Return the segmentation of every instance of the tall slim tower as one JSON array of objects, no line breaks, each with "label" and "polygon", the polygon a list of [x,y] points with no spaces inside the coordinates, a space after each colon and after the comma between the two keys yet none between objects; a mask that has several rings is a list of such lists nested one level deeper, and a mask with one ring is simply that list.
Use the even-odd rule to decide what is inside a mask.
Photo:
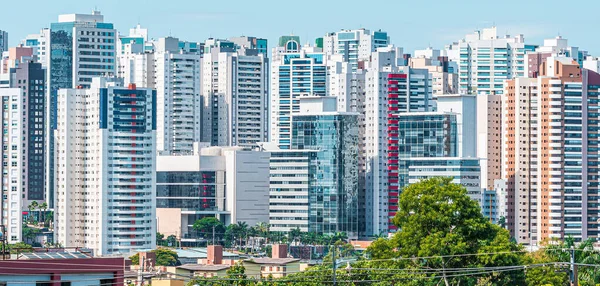
[{"label": "tall slim tower", "polygon": [[572,58],[558,57],[548,57],[541,65],[539,78],[517,78],[507,82],[505,95],[502,99],[503,123],[503,144],[502,173],[508,195],[508,210],[507,225],[512,234],[519,243],[536,244],[545,239],[573,237],[575,241],[598,238],[599,228],[597,201],[599,201],[598,190],[598,130],[598,96],[600,89],[600,75],[592,71],[581,69],[578,62]]},{"label": "tall slim tower", "polygon": [[[56,128],[57,117],[56,100],[59,89],[80,87],[89,88],[93,77],[104,76],[116,76],[116,48],[117,32],[112,23],[105,23],[103,15],[98,11],[93,11],[92,14],[71,14],[59,15],[58,22],[51,24],[49,33],[50,37],[49,54],[46,65],[47,70],[46,107],[46,133],[51,135]],[[55,202],[52,198],[54,194],[54,149],[55,145],[53,136],[47,136],[46,146],[48,146],[46,165],[46,186],[50,203]]]},{"label": "tall slim tower", "polygon": [[155,248],[156,206],[156,119],[156,92],[150,89],[138,89],[134,84],[125,89],[117,79],[105,78],[95,78],[90,89],[60,89],[57,103],[59,119],[54,135],[56,139],[55,184],[56,191],[55,202],[55,241],[67,247],[85,247],[93,249],[96,255],[125,254],[135,250]]},{"label": "tall slim tower", "polygon": [[[257,143],[268,141],[268,106],[269,68],[268,59],[262,49],[255,45],[249,47],[225,40],[209,39],[205,44],[206,52],[203,59],[202,93],[204,102],[203,115],[202,142],[209,142],[215,146],[239,146],[253,148],[257,147]],[[261,47],[267,44],[262,42]]]}]

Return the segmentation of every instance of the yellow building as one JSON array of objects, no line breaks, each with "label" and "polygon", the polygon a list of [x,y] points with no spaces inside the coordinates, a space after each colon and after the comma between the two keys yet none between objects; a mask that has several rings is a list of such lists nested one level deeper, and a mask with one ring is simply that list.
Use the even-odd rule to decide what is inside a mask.
[{"label": "yellow building", "polygon": [[296,273],[300,271],[300,260],[293,258],[256,258],[254,259],[245,260],[243,264],[245,268],[245,272],[248,277],[263,278],[267,278],[270,274],[274,278],[279,278],[284,277],[289,274]]}]

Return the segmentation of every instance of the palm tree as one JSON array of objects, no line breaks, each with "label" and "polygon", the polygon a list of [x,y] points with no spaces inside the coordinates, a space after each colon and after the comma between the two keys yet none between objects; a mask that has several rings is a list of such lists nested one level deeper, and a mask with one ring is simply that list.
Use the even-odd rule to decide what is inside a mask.
[{"label": "palm tree", "polygon": [[[46,221],[43,218],[43,216],[45,216],[45,211],[47,210],[48,206],[49,205],[45,202],[44,202],[39,206],[40,212],[40,222],[44,223]],[[43,213],[44,215],[42,215]]]},{"label": "palm tree", "polygon": [[[244,241],[244,239],[247,239],[248,231],[248,225],[247,223],[243,221],[239,221],[237,224],[239,233],[240,245],[240,246],[242,245],[242,241]],[[247,245],[247,240],[246,243]]]},{"label": "palm tree", "polygon": [[45,217],[45,221],[49,226],[50,229],[53,229],[53,213],[51,210]]},{"label": "palm tree", "polygon": [[35,220],[34,216],[33,215],[33,211],[37,208],[38,204],[37,201],[32,201],[28,206],[29,214],[28,212],[29,218],[28,216],[30,224],[33,224]]},{"label": "palm tree", "polygon": [[293,229],[288,232],[288,239],[292,244],[301,238],[302,234],[302,233],[298,226],[297,228]]}]

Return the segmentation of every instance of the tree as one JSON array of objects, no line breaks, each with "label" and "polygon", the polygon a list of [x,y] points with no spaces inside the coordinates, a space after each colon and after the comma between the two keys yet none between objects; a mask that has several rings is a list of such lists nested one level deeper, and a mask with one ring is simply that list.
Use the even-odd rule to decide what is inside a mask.
[{"label": "tree", "polygon": [[39,220],[41,223],[45,223],[44,216],[46,209],[47,211],[48,205],[46,202],[41,203],[39,206],[40,213]]},{"label": "tree", "polygon": [[[570,261],[571,248],[573,248],[575,253],[575,262],[578,263],[590,265],[600,265],[600,250],[595,250],[593,246],[594,241],[590,239],[583,241],[577,245],[573,238],[569,236],[563,241],[552,241],[546,242],[546,254],[552,261],[559,262],[564,262],[566,263]],[[600,284],[600,267],[582,266],[578,268],[578,274],[579,284],[583,286]]]},{"label": "tree", "polygon": [[53,229],[53,211],[51,211],[47,213],[45,217],[45,224],[47,224],[49,228],[49,229]]},{"label": "tree", "polygon": [[171,235],[169,236],[168,236],[165,243],[166,243],[166,246],[175,247],[177,247],[177,239],[175,235]]},{"label": "tree", "polygon": [[156,241],[158,246],[164,246],[164,235],[159,232],[157,232],[156,235]]},{"label": "tree", "polygon": [[222,222],[220,222],[217,218],[213,217],[205,217],[196,221],[193,225],[193,229],[199,232],[201,237],[205,238],[212,238],[213,230],[214,226],[214,233],[217,238],[222,237],[222,234],[226,231],[225,227]]},{"label": "tree", "polygon": [[129,257],[130,261],[131,259],[131,264],[134,265],[139,265],[139,253],[137,253]]},{"label": "tree", "polygon": [[151,251],[156,254],[156,260],[155,265],[160,266],[174,266],[178,265],[179,261],[178,260],[178,256],[176,252],[170,249],[166,248],[158,248],[158,249]]},{"label": "tree", "polygon": [[498,223],[502,228],[506,228],[506,218],[505,216],[501,216],[498,221]]},{"label": "tree", "polygon": [[[549,266],[538,267],[527,269],[525,281],[528,286],[549,285],[569,285],[569,277],[565,268],[560,268],[554,265],[547,265]],[[524,264],[543,264],[555,262],[555,260],[547,254],[545,250],[540,250],[535,252],[529,253],[524,257]]]},{"label": "tree", "polygon": [[18,243],[8,245],[8,248],[11,254],[17,254],[24,253],[33,252],[33,246],[24,242],[16,242]]},{"label": "tree", "polygon": [[288,240],[292,243],[293,243],[300,239],[302,235],[302,233],[299,227],[292,229],[288,232]]},{"label": "tree", "polygon": [[[35,219],[33,215],[33,212],[37,206],[37,202],[34,201],[28,205],[28,211],[29,209],[28,216],[28,220],[29,224],[33,224]],[[35,206],[34,204],[35,202]]]},{"label": "tree", "polygon": [[37,236],[40,232],[40,230],[36,228],[29,227],[25,224],[23,224],[22,231],[22,235],[26,242],[30,243],[28,244],[33,244]]},{"label": "tree", "polygon": [[[178,257],[177,253],[171,249],[165,248],[158,248],[158,249],[150,251],[156,254],[156,261],[153,261],[152,264],[158,266],[175,266],[179,264]],[[137,253],[129,257],[133,265],[139,265],[140,261],[139,260],[139,253]]]},{"label": "tree", "polygon": [[[392,221],[398,228],[389,245],[379,242],[375,246],[395,249],[398,256],[404,258],[404,267],[439,269],[438,274],[445,285],[456,284],[460,281],[471,281],[465,284],[475,284],[478,278],[462,277],[456,277],[449,275],[447,268],[480,267],[490,267],[520,264],[519,255],[513,253],[520,251],[520,247],[511,241],[507,231],[491,223],[481,214],[481,210],[477,202],[469,198],[465,188],[457,184],[453,184],[451,178],[432,178],[410,185],[403,189],[399,202],[399,209]],[[491,274],[494,281],[504,281],[511,278],[514,283],[521,283],[524,278],[521,274],[497,272]],[[465,255],[463,254],[492,253],[505,253],[491,256],[485,255]],[[369,251],[370,255],[383,253],[370,247]],[[427,259],[411,259],[414,257],[431,257]],[[380,257],[371,257],[376,260]]]}]

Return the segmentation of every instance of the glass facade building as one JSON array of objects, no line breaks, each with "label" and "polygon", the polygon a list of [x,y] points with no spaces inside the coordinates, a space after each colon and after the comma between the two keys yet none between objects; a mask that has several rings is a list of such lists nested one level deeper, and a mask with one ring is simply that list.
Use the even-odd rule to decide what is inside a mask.
[{"label": "glass facade building", "polygon": [[349,237],[357,237],[359,228],[358,216],[358,114],[348,113],[325,112],[314,115],[300,115],[294,116],[293,124],[292,149],[301,149],[318,150],[309,164],[309,179],[308,194],[309,210],[308,217],[309,221],[308,230],[312,232],[325,233],[346,232]]},{"label": "glass facade building", "polygon": [[[390,114],[388,118],[388,209],[389,220],[394,216],[398,209],[398,199],[402,188],[409,184],[409,167],[411,162],[411,158],[417,158],[456,157],[458,152],[457,127],[457,115],[453,113],[432,113],[410,113]],[[390,224],[389,229],[394,230],[395,226]]]}]

